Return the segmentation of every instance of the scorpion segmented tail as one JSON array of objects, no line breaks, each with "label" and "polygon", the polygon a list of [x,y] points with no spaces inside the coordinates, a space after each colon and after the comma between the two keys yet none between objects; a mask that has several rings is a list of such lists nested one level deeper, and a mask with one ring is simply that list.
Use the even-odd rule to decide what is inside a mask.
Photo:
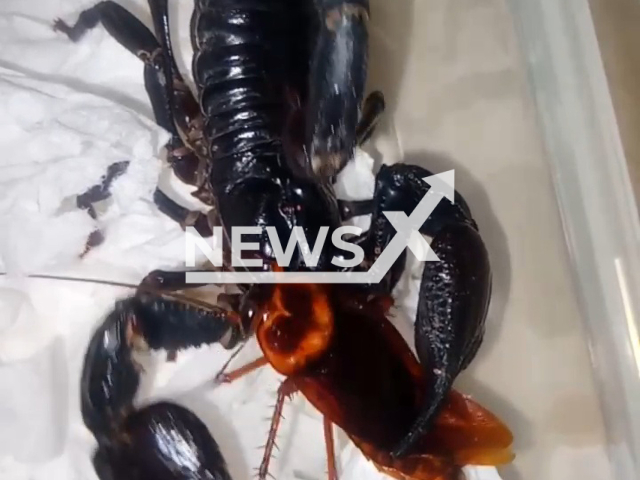
[{"label": "scorpion segmented tail", "polygon": [[205,123],[204,132],[209,144],[212,187],[228,188],[238,181],[259,178],[266,179],[274,177],[273,172],[281,165],[282,149],[282,134],[286,118],[288,92],[292,91],[299,96],[305,96],[307,55],[302,55],[301,48],[310,43],[304,38],[295,38],[301,34],[300,22],[307,22],[309,18],[301,18],[306,0],[196,0],[192,23],[192,39],[194,51],[192,70]]}]

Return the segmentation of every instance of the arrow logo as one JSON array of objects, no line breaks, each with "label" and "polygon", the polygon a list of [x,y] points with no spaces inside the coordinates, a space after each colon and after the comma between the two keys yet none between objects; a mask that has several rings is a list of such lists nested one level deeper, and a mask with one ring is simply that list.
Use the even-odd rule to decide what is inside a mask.
[{"label": "arrow logo", "polygon": [[186,273],[186,283],[209,283],[213,284],[232,283],[376,283],[381,281],[404,250],[408,247],[419,261],[439,261],[439,259],[419,230],[444,198],[454,203],[455,187],[454,189],[455,178],[454,170],[422,178],[431,187],[408,217],[403,211],[382,212],[396,230],[396,234],[368,271],[364,272],[215,272],[198,271]]}]

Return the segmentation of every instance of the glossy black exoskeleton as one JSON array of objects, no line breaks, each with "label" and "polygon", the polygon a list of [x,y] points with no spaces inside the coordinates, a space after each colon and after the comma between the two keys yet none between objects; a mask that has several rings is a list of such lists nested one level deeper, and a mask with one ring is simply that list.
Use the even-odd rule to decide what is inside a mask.
[{"label": "glossy black exoskeleton", "polygon": [[[365,269],[377,259],[396,233],[384,212],[395,209],[410,215],[430,188],[422,179],[432,174],[421,167],[401,164],[383,167],[377,174],[373,199],[354,202],[338,200],[331,185],[334,177],[353,156],[355,147],[368,139],[385,103],[381,93],[375,92],[363,101],[367,64],[369,1],[363,0],[196,0],[191,23],[191,38],[194,49],[192,69],[196,90],[191,92],[174,61],[169,30],[167,0],[149,0],[155,35],[120,5],[106,0],[81,13],[73,27],[57,20],[55,28],[75,40],[100,22],[126,48],[145,62],[145,82],[157,122],[172,134],[167,153],[175,174],[198,189],[193,195],[212,207],[208,214],[186,210],[157,189],[154,200],[161,210],[184,226],[194,226],[202,236],[211,236],[213,227],[221,225],[229,238],[234,227],[258,227],[256,237],[244,236],[243,241],[260,243],[257,255],[267,269],[275,262],[274,248],[265,228],[274,226],[284,249],[295,227],[301,227],[311,245],[322,227],[329,227],[329,234],[355,215],[372,215],[371,228],[355,240],[365,251],[364,263],[354,269]],[[429,427],[454,379],[473,359],[482,339],[491,289],[491,273],[487,253],[467,203],[458,195],[453,202],[444,199],[419,230],[434,239],[430,245],[441,261],[426,264],[421,284],[415,332],[417,354],[432,379],[422,413],[392,455],[403,455]],[[259,287],[240,285],[241,293],[229,299],[228,308],[213,315],[222,332],[234,331],[234,337],[246,338],[245,314],[264,303]],[[330,259],[341,254],[327,242],[316,265],[307,265],[298,247],[287,269],[336,270]],[[404,268],[407,255],[405,250],[379,285],[362,285],[373,294],[390,296]],[[154,272],[151,279],[160,290],[187,289],[183,275],[178,272]],[[182,316],[177,323],[169,323],[178,343],[211,343],[198,340],[212,326],[196,322],[180,328],[202,327],[202,334],[184,334],[177,331]],[[154,330],[145,332],[144,338],[152,338]]]},{"label": "glossy black exoskeleton", "polygon": [[100,480],[143,480],[153,478],[159,480],[231,480],[226,464],[217,444],[207,428],[194,413],[184,407],[168,402],[160,402],[137,409],[134,404],[140,382],[141,368],[133,356],[136,351],[165,349],[171,351],[217,342],[230,349],[237,343],[239,326],[231,321],[225,323],[226,313],[211,311],[205,312],[197,307],[168,303],[160,297],[142,295],[119,301],[92,337],[84,361],[81,382],[81,409],[84,423],[93,434],[98,443],[93,462]]},{"label": "glossy black exoskeleton", "polygon": [[203,422],[191,411],[186,408],[170,402],[158,402],[135,411],[124,420],[118,433],[128,440],[117,444],[103,445],[97,450],[94,459],[94,465],[102,480],[176,480],[180,479],[199,480],[231,480],[225,461],[216,442]]}]

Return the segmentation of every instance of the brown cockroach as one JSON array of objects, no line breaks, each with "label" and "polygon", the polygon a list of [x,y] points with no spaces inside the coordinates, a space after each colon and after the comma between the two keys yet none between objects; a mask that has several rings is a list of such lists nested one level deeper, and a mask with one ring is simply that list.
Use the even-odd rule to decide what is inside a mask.
[{"label": "brown cockroach", "polygon": [[[266,479],[286,398],[301,393],[324,417],[324,430],[328,461],[329,480],[337,480],[333,439],[333,426],[339,427],[367,458],[382,472],[397,480],[458,480],[465,465],[484,465],[495,466],[511,462],[514,456],[512,450],[513,434],[500,419],[469,397],[451,389],[432,425],[405,455],[397,458],[391,454],[394,445],[402,439],[419,414],[423,405],[427,379],[422,366],[400,333],[388,318],[393,303],[390,297],[367,295],[359,288],[349,285],[282,284],[253,286],[247,293],[242,305],[235,308],[240,317],[226,317],[230,325],[247,327],[240,336],[245,340],[255,334],[263,356],[242,367],[217,376],[225,384],[267,365],[285,377],[279,388],[263,459],[259,469],[259,478]],[[161,291],[157,294],[187,304],[181,313],[191,332],[192,338],[182,338],[178,349],[208,343],[195,329],[215,327],[202,322],[207,304],[200,300],[187,299],[182,293]],[[144,327],[133,332],[144,342],[132,341],[135,345],[146,344],[152,348],[164,348],[157,334],[162,316],[153,316],[157,331],[151,335],[142,309],[129,312],[133,322]],[[155,289],[144,281],[137,294],[151,295]],[[220,307],[212,307],[214,323],[220,316]],[[196,326],[190,319],[197,316],[205,327]],[[182,329],[175,321],[171,321],[173,330]],[[123,286],[129,285],[109,281],[101,283]],[[191,317],[187,313],[192,309],[200,313]],[[163,335],[170,336],[168,327],[164,326]],[[155,335],[156,341],[150,346],[149,338]],[[44,275],[38,277],[65,279]]]}]

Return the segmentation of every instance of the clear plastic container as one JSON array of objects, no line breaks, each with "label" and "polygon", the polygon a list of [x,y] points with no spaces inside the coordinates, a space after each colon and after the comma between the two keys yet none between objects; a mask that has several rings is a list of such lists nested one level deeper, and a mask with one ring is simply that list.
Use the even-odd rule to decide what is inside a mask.
[{"label": "clear plastic container", "polygon": [[504,480],[543,478],[547,480],[628,480],[640,477],[640,221],[587,0],[522,0],[470,2],[386,2],[372,0],[374,28],[371,84],[392,94],[393,130],[400,146],[398,157],[437,170],[456,168],[456,186],[471,203],[492,257],[495,286],[487,339],[473,367],[457,381],[459,388],[475,396],[504,418],[514,430],[517,457],[513,465],[499,471]]},{"label": "clear plastic container", "polygon": [[[470,205],[490,254],[495,279],[485,342],[471,367],[458,379],[457,386],[501,417],[514,431],[516,460],[499,472],[503,480],[631,480],[640,478],[640,225],[587,0],[372,0],[370,87],[384,91],[389,108],[369,149],[377,161],[418,163],[437,173],[454,168],[456,185]],[[106,309],[115,294],[103,288],[43,284],[37,298],[47,304],[28,318],[53,327],[50,342],[59,352],[40,351],[50,369],[30,369],[30,375],[44,391],[37,395],[38,408],[51,416],[47,429],[61,433],[45,436],[30,423],[32,410],[15,411],[37,397],[15,384],[10,408],[0,398],[0,411],[6,415],[0,437],[0,477],[9,479],[93,479],[89,458],[91,439],[80,422],[77,391],[80,367],[91,327],[99,324],[101,316],[88,311]],[[70,21],[96,0],[0,1],[0,66],[19,75],[103,96],[146,117],[151,115],[140,62],[110,39],[103,29],[97,29],[81,44],[72,44],[50,30],[51,20],[59,16]],[[259,464],[266,435],[277,378],[266,372],[235,389],[241,401],[231,409],[233,395],[222,389],[195,391],[192,404],[209,423],[242,480]],[[315,480],[327,478],[321,423],[311,412],[297,425],[287,410],[282,435],[293,463],[303,464]],[[155,385],[163,395],[186,397],[191,388],[209,380],[224,359],[215,351],[180,356],[178,364],[163,371]],[[132,272],[129,264],[146,265],[145,253],[155,262],[183,261],[182,247],[175,257],[150,247],[144,252],[135,244],[119,260],[104,253],[103,263],[89,257],[77,271],[90,270],[117,280]],[[180,44],[178,64],[188,73],[191,57],[188,24],[193,2],[171,1],[173,37]],[[31,163],[36,156],[26,141],[15,156],[6,155],[7,177],[13,162]],[[146,0],[119,0],[149,22]],[[285,470],[273,470],[277,479],[291,479],[285,452],[277,458]],[[1,365],[19,378],[27,377],[17,361]],[[17,459],[22,475],[3,474],[3,467]],[[123,234],[129,246],[129,234],[146,228],[137,223]],[[23,337],[33,342],[33,327]],[[2,229],[17,225],[7,220]],[[154,235],[151,247],[160,242]]]},{"label": "clear plastic container", "polygon": [[596,36],[587,1],[510,0],[522,47],[527,59],[531,90],[536,102],[556,190],[575,281],[588,334],[589,347],[607,429],[610,459],[618,479],[640,478],[640,222]]}]

